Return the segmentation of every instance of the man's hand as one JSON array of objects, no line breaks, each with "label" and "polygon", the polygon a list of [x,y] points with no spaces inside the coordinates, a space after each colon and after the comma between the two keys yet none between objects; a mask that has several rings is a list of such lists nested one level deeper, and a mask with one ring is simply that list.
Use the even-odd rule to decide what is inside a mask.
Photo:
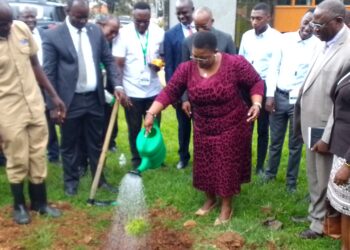
[{"label": "man's hand", "polygon": [[247,122],[253,122],[258,118],[260,111],[260,107],[256,105],[252,105],[248,112],[247,116],[248,116]]},{"label": "man's hand", "polygon": [[265,106],[265,110],[269,112],[270,113],[275,112],[275,104],[274,97],[267,97],[266,99]]},{"label": "man's hand", "polygon": [[350,176],[350,168],[344,164],[341,168],[337,171],[333,181],[336,185],[343,185],[348,183]]},{"label": "man's hand", "polygon": [[123,90],[119,89],[116,89],[114,93],[115,96],[118,101],[119,99],[119,101],[124,108],[132,107],[133,106],[132,103],[128,97]]},{"label": "man's hand", "polygon": [[52,98],[52,101],[56,108],[50,111],[50,116],[53,121],[58,124],[62,124],[63,123],[65,118],[66,118],[66,109],[65,105],[61,99],[56,95],[56,96]]},{"label": "man's hand", "polygon": [[322,154],[329,154],[329,146],[328,144],[324,142],[320,139],[320,140],[315,143],[315,145],[311,148],[311,152],[312,151]]},{"label": "man's hand", "polygon": [[182,102],[182,109],[186,114],[190,119],[192,114],[191,109],[191,105],[189,101],[186,101]]}]

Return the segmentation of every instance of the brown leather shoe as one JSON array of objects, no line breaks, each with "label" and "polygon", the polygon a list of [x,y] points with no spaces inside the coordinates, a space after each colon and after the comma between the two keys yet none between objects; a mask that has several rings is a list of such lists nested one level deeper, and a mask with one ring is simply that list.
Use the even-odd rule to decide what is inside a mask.
[{"label": "brown leather shoe", "polygon": [[310,229],[308,229],[304,231],[299,234],[299,237],[303,239],[315,239],[323,237],[323,234],[322,233],[320,234]]}]

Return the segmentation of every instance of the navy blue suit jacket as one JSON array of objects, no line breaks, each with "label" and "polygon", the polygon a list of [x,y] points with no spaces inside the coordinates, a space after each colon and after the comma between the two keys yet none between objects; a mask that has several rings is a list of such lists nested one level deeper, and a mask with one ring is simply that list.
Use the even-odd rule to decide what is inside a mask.
[{"label": "navy blue suit jacket", "polygon": [[[43,46],[44,62],[43,66],[44,70],[56,91],[65,104],[68,110],[74,96],[78,78],[78,60],[76,51],[66,23],[64,23],[54,29],[47,31],[43,40]],[[115,61],[110,51],[108,43],[99,27],[96,24],[86,23],[87,34],[91,45],[96,72],[97,88],[98,98],[101,105],[105,104],[104,89],[100,67],[100,64],[103,63],[106,69],[108,79],[110,79],[109,83],[114,86],[120,85],[119,79],[119,75],[116,69]],[[47,107],[52,110],[53,106],[50,98],[48,98]]]},{"label": "navy blue suit jacket", "polygon": [[179,23],[173,27],[165,33],[164,42],[164,47],[165,69],[165,74],[166,82],[168,82],[172,76],[175,71],[177,67],[182,61],[182,57],[181,53],[182,49],[182,44],[185,38],[183,32],[181,24]]}]

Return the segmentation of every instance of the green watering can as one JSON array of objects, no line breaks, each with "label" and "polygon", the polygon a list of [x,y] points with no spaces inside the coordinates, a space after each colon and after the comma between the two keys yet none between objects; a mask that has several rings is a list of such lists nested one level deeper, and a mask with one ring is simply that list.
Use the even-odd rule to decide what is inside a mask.
[{"label": "green watering can", "polygon": [[166,150],[162,134],[159,127],[159,123],[157,119],[155,119],[154,124],[151,130],[151,132],[147,134],[145,128],[142,128],[137,137],[136,142],[136,146],[138,151],[141,158],[141,164],[137,167],[136,171],[132,171],[130,172],[139,175],[143,172],[149,169],[153,169],[158,168],[161,166],[165,159],[166,154]]}]

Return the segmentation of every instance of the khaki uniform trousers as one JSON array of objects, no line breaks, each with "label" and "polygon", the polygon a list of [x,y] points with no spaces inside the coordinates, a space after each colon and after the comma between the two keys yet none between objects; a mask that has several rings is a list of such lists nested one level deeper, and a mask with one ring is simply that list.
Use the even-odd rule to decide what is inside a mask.
[{"label": "khaki uniform trousers", "polygon": [[44,113],[39,113],[33,114],[29,112],[25,112],[25,114],[19,114],[15,120],[14,117],[7,117],[7,119],[0,121],[0,134],[2,138],[2,145],[4,153],[7,159],[6,170],[9,182],[14,184],[23,182],[26,177],[28,177],[29,181],[34,184],[39,184],[43,182],[47,175],[46,154],[46,148],[48,140],[48,135],[47,122]]}]

